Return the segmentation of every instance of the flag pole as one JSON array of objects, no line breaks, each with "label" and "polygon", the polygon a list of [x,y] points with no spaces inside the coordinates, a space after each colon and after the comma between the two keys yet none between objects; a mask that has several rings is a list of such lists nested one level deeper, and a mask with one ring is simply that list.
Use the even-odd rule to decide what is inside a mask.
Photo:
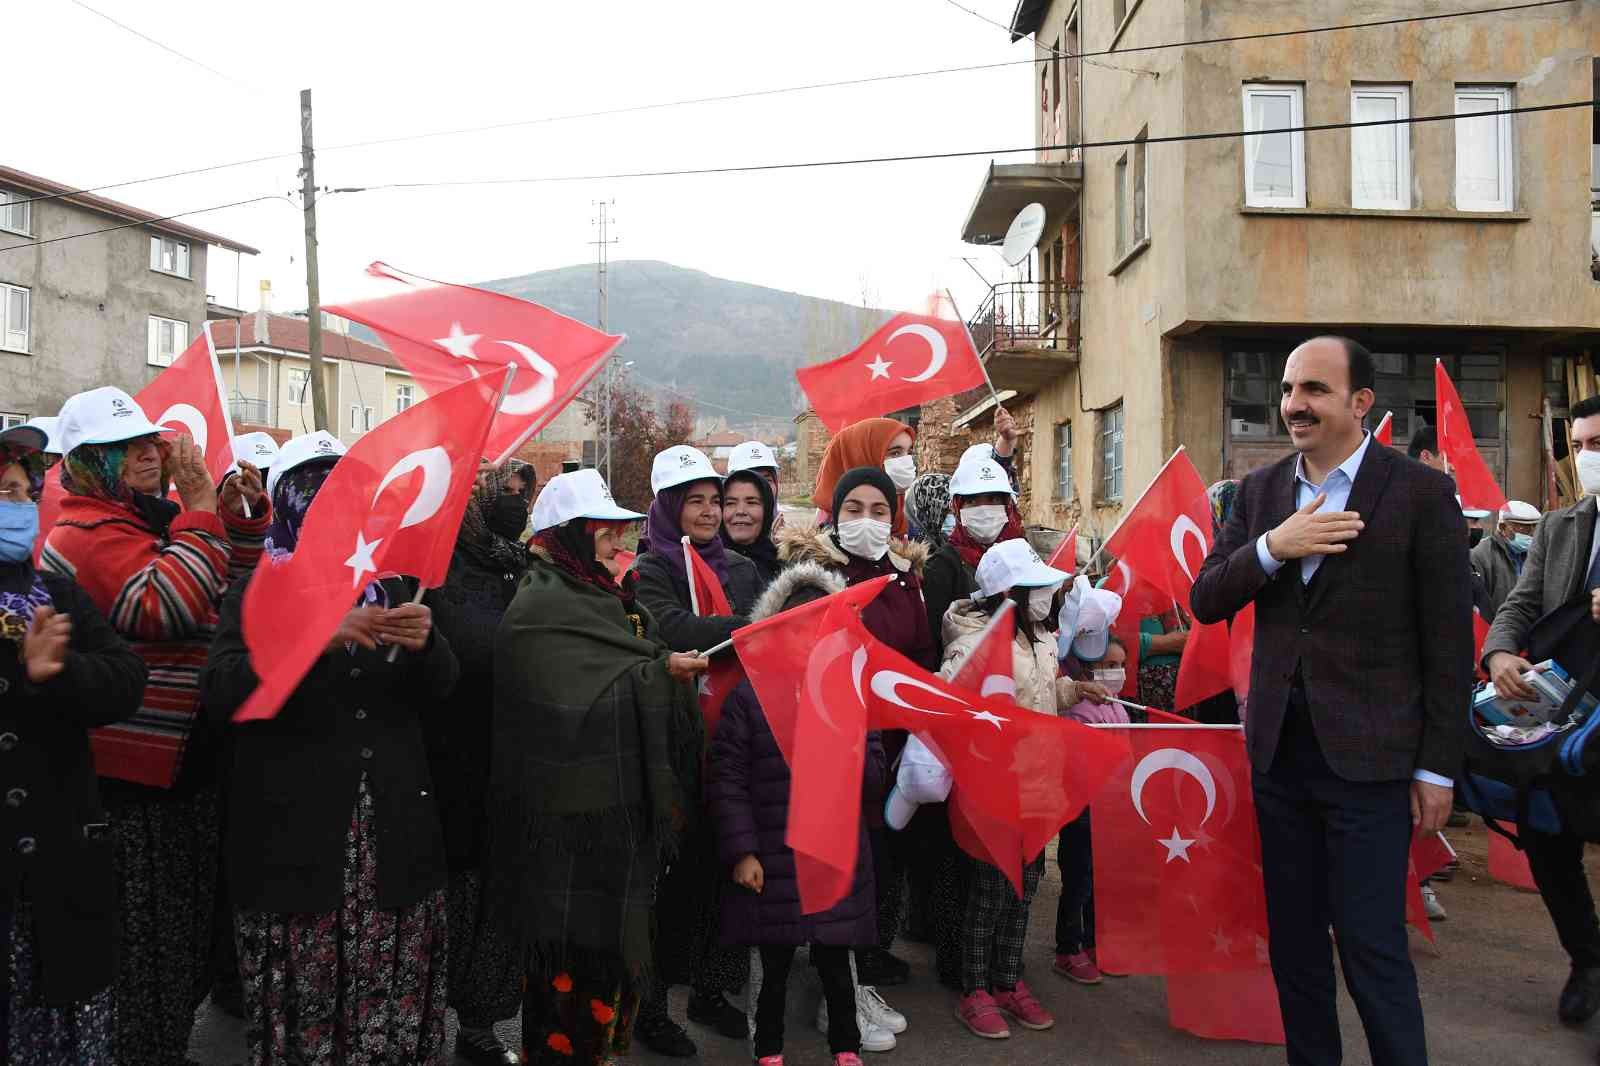
[{"label": "flag pole", "polygon": [[713,655],[729,649],[733,647],[733,640],[731,637],[699,653],[700,657],[709,657]]},{"label": "flag pole", "polygon": [[1186,451],[1186,445],[1180,445],[1147,484],[1130,507],[1125,508],[1115,527],[1101,542],[1097,549],[1083,569],[1087,572],[1093,569],[1094,565],[1104,551],[1106,546],[1131,515],[1135,513],[1145,497],[1167,468],[1175,461],[1178,456]]},{"label": "flag pole", "polygon": [[962,315],[950,289],[947,287],[944,291],[947,299],[961,324],[979,364],[997,411],[1001,408],[1002,404],[988,372],[986,364],[978,352],[966,321]]},{"label": "flag pole", "polygon": [[690,536],[684,535],[681,540],[684,557],[684,565],[688,583],[691,606],[691,612],[696,616],[700,616],[701,612],[699,606],[694,577],[695,573],[691,556],[692,549]]}]

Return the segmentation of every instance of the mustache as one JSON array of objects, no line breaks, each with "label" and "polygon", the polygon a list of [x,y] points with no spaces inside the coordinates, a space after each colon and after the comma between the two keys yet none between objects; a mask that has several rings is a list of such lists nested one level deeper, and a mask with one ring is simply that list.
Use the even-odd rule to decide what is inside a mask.
[{"label": "mustache", "polygon": [[1320,423],[1320,418],[1313,415],[1308,412],[1300,412],[1289,415],[1286,421],[1292,425],[1314,425]]}]

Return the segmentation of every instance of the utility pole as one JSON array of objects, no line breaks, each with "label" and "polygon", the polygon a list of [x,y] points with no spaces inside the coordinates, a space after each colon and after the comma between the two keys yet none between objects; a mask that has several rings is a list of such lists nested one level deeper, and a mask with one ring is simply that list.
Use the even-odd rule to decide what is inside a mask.
[{"label": "utility pole", "polygon": [[309,375],[313,409],[313,423],[317,430],[328,431],[329,427],[322,356],[322,338],[316,226],[316,191],[315,187],[311,89],[304,89],[300,94],[302,167],[301,172],[306,254],[306,279],[308,303]]},{"label": "utility pole", "polygon": [[[618,242],[618,238],[608,237],[608,226],[616,220],[608,216],[608,209],[614,205],[614,201],[595,201],[598,211],[597,217],[593,220],[597,227],[598,239],[592,243],[597,246],[597,273],[598,329],[607,331],[608,307],[608,247]],[[604,452],[603,470],[608,487],[612,480],[612,454],[613,450],[612,415],[616,377],[615,362],[608,361],[601,392],[603,405],[602,431]]]}]

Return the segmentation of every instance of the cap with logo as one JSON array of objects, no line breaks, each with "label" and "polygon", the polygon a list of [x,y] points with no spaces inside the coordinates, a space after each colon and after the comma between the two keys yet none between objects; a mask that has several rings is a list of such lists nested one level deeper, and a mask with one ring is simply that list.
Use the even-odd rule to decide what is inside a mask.
[{"label": "cap with logo", "polygon": [[577,517],[601,521],[630,521],[643,519],[644,515],[623,508],[616,504],[608,487],[599,472],[591,467],[557,475],[546,483],[535,501],[532,513],[533,530],[537,533],[561,525]]},{"label": "cap with logo", "polygon": [[667,489],[698,481],[710,479],[720,483],[723,479],[703,452],[689,445],[677,445],[666,449],[656,455],[652,464],[651,479],[651,488],[653,495]]},{"label": "cap with logo", "polygon": [[1061,657],[1076,653],[1081,659],[1096,661],[1104,656],[1110,637],[1110,630],[1120,614],[1123,602],[1121,596],[1108,590],[1093,588],[1085,575],[1078,575],[1059,612],[1058,653]]},{"label": "cap with logo", "polygon": [[289,471],[310,462],[321,460],[331,460],[336,461],[346,453],[347,449],[345,445],[326,431],[319,430],[292,438],[283,444],[269,470],[266,488],[267,494],[270,499],[280,478]]},{"label": "cap with logo", "polygon": [[235,461],[242,460],[250,463],[261,469],[270,469],[279,456],[280,450],[275,440],[266,432],[257,431],[238,435],[232,439]]},{"label": "cap with logo", "polygon": [[993,444],[988,443],[980,443],[969,446],[962,454],[958,462],[957,467],[971,461],[980,460],[992,460],[994,456]]},{"label": "cap with logo", "polygon": [[57,441],[64,456],[80,445],[117,443],[168,431],[151,422],[136,401],[120,388],[105,386],[74,395],[65,402],[58,416],[57,426],[58,434]]},{"label": "cap with logo", "polygon": [[886,823],[893,829],[900,830],[908,824],[920,804],[946,801],[954,783],[951,773],[923,743],[919,738],[914,735],[909,737],[901,755],[896,781],[886,800],[884,815]]},{"label": "cap with logo", "polygon": [[975,496],[996,493],[1004,493],[1015,498],[1016,492],[1005,469],[991,458],[977,457],[962,460],[950,481],[949,492],[951,497]]},{"label": "cap with logo", "polygon": [[58,417],[41,416],[30,420],[24,425],[38,430],[46,436],[46,444],[40,449],[48,454],[59,455],[58,438]]},{"label": "cap with logo", "polygon": [[1028,542],[1021,537],[994,544],[985,551],[976,569],[976,579],[979,594],[986,598],[1018,587],[1033,588],[1057,586],[1071,579],[1071,575],[1044,563]]},{"label": "cap with logo", "polygon": [[736,446],[731,452],[727,465],[727,472],[730,476],[738,471],[768,469],[778,470],[779,466],[778,460],[770,447],[758,441],[747,441]]},{"label": "cap with logo", "polygon": [[45,452],[49,437],[43,430],[33,424],[21,424],[0,432],[0,445],[8,445],[38,452]]}]

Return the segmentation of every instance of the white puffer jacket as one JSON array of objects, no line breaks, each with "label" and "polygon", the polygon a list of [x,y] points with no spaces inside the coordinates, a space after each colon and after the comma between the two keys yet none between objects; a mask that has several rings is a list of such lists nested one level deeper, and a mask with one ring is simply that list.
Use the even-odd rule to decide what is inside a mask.
[{"label": "white puffer jacket", "polygon": [[[1059,677],[1055,640],[1031,641],[1019,629],[1013,644],[1013,671],[1016,687],[1016,700],[1019,705],[1041,713],[1056,715],[1060,707],[1071,706],[1078,701],[1076,687],[1071,680]],[[944,618],[942,629],[945,649],[940,675],[947,680],[952,679],[977,647],[985,627],[992,618],[969,599],[961,599],[952,603]]]}]

